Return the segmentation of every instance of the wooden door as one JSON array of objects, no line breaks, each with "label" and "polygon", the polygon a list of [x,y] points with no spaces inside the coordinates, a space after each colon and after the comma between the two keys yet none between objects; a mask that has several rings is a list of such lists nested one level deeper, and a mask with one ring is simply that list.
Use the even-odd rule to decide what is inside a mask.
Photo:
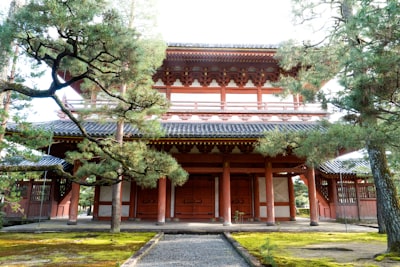
[{"label": "wooden door", "polygon": [[247,176],[235,176],[231,175],[231,207],[232,217],[234,216],[236,211],[243,212],[244,214],[243,218],[249,218],[253,217],[252,206],[252,197],[251,182],[251,178]]},{"label": "wooden door", "polygon": [[175,217],[181,219],[205,219],[214,218],[215,210],[215,200],[214,191],[215,181],[212,176],[190,176],[189,180],[182,186],[176,187],[175,192]]},{"label": "wooden door", "polygon": [[136,217],[142,219],[157,219],[158,197],[158,188],[150,189],[144,189],[138,188],[137,197],[137,206]]}]

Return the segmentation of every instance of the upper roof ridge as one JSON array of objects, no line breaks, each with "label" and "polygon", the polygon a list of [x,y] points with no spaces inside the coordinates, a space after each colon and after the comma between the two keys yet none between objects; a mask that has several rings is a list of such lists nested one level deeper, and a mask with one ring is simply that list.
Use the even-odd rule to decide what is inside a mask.
[{"label": "upper roof ridge", "polygon": [[169,42],[167,43],[168,47],[197,48],[229,48],[256,49],[276,49],[280,47],[278,44],[249,44],[241,43],[243,44],[229,43],[191,43],[173,42]]}]

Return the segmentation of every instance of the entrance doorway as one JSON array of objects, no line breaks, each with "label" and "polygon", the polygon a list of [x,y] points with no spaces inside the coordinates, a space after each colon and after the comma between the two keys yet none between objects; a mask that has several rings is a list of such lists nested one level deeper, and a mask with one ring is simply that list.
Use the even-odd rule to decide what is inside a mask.
[{"label": "entrance doorway", "polygon": [[244,218],[249,218],[253,217],[252,206],[252,181],[251,177],[243,175],[231,175],[231,207],[232,217],[234,217],[236,211],[242,213]]},{"label": "entrance doorway", "polygon": [[215,217],[215,179],[210,175],[194,175],[189,177],[188,181],[182,186],[176,187],[175,192],[175,218],[184,219],[210,219]]},{"label": "entrance doorway", "polygon": [[150,189],[146,188],[148,189],[139,189],[137,192],[137,207],[136,216],[137,218],[146,219],[155,219],[157,218],[158,196],[158,188]]}]

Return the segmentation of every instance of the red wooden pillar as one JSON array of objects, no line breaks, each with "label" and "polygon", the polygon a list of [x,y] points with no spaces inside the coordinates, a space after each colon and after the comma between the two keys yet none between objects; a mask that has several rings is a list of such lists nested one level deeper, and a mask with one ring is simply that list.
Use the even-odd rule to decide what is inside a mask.
[{"label": "red wooden pillar", "polygon": [[289,198],[290,216],[290,220],[292,221],[296,221],[296,208],[295,197],[294,186],[293,182],[292,177],[289,176],[288,179],[288,184]]},{"label": "red wooden pillar", "polygon": [[158,181],[158,202],[157,219],[157,223],[158,225],[162,225],[165,224],[166,210],[166,190],[167,182],[165,177],[161,177]]},{"label": "red wooden pillar", "polygon": [[77,183],[73,182],[72,184],[70,204],[69,211],[69,218],[67,224],[70,225],[76,225],[77,223],[78,211],[79,203],[80,189],[80,185]]},{"label": "red wooden pillar", "polygon": [[224,221],[223,225],[226,226],[230,226],[231,224],[231,202],[230,181],[230,165],[229,161],[224,161],[223,168],[223,185],[222,183],[223,189],[223,194],[222,198],[223,206],[223,215]]},{"label": "red wooden pillar", "polygon": [[361,220],[361,216],[360,212],[361,208],[360,202],[359,189],[360,191],[358,182],[355,178],[353,181],[355,186],[355,193],[357,205],[357,217],[359,221]]},{"label": "red wooden pillar", "polygon": [[223,197],[223,179],[222,175],[219,175],[218,179],[219,179],[218,197],[218,201],[219,205],[218,210],[218,217],[219,221],[223,221],[223,217],[224,211],[223,213],[224,208]]},{"label": "red wooden pillar", "polygon": [[265,172],[266,190],[267,210],[267,225],[270,226],[276,225],[275,224],[274,201],[274,195],[273,180],[272,165],[271,161],[266,163]]},{"label": "red wooden pillar", "polygon": [[221,108],[223,111],[226,107],[226,92],[225,87],[222,87],[221,90],[220,95],[221,93],[220,97],[221,103]]},{"label": "red wooden pillar", "polygon": [[262,109],[262,95],[261,88],[259,87],[257,87],[257,109],[260,110]]},{"label": "red wooden pillar", "polygon": [[136,190],[136,183],[135,181],[131,181],[130,184],[130,194],[129,207],[129,211],[128,220],[133,220],[135,216],[135,208]]},{"label": "red wooden pillar", "polygon": [[260,196],[259,189],[259,178],[257,177],[253,177],[254,183],[254,216],[256,221],[260,221],[260,201],[259,194]]},{"label": "red wooden pillar", "polygon": [[26,215],[27,218],[30,218],[30,211],[32,192],[33,184],[34,180],[32,179],[30,179],[27,183],[27,203],[24,211]]},{"label": "red wooden pillar", "polygon": [[336,207],[340,204],[338,203],[337,190],[337,180],[335,179],[331,179],[329,180],[328,181],[329,187],[330,205],[330,218],[335,219],[337,218]]},{"label": "red wooden pillar", "polygon": [[[72,185],[71,191],[71,195],[69,211],[69,218],[67,224],[70,225],[75,225],[77,224],[78,210],[79,206],[80,188],[80,184],[73,182]],[[75,174],[78,169],[80,165],[77,161],[74,164],[74,168],[73,173]]]},{"label": "red wooden pillar", "polygon": [[171,184],[170,180],[166,179],[166,206],[165,210],[166,218],[167,220],[171,220],[171,202],[172,186],[172,182]]},{"label": "red wooden pillar", "polygon": [[315,171],[313,167],[309,167],[307,171],[308,189],[309,198],[310,212],[310,226],[317,226],[319,225],[318,220],[318,213],[317,208],[318,210],[316,194],[315,172]]}]

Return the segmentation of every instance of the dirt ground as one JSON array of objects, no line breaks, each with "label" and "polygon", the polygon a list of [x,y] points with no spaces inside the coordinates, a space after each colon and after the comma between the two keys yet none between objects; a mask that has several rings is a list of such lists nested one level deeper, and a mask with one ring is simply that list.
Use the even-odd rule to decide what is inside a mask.
[{"label": "dirt ground", "polygon": [[375,243],[369,243],[367,246],[365,243],[351,242],[346,243],[323,243],[314,245],[310,245],[306,247],[302,248],[294,248],[289,251],[294,255],[301,255],[302,258],[319,258],[323,257],[335,259],[336,262],[341,263],[351,263],[358,267],[365,266],[374,266],[389,267],[400,266],[400,262],[386,259],[387,260],[379,262],[374,260],[374,256],[381,253],[384,253],[386,249],[386,245],[379,244]]}]

